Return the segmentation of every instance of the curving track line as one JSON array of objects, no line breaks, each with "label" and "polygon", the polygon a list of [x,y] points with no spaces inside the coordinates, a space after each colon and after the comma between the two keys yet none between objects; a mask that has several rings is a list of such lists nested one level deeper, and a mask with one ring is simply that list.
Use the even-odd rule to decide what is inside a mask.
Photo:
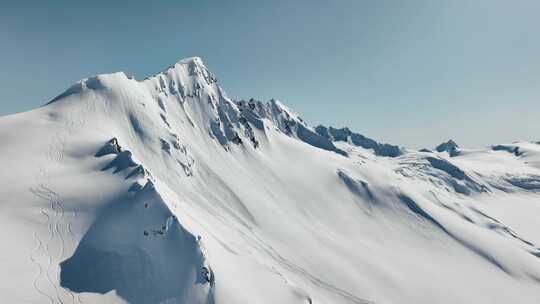
[{"label": "curving track line", "polygon": [[[37,266],[37,273],[32,281],[33,289],[51,304],[64,304],[66,296],[72,299],[68,302],[81,304],[83,302],[80,296],[75,294],[69,290],[60,287],[59,264],[66,256],[67,246],[77,247],[78,239],[72,228],[72,221],[77,215],[78,210],[74,210],[71,215],[67,216],[59,194],[51,188],[44,184],[50,180],[50,172],[61,163],[65,161],[65,154],[67,146],[67,137],[74,136],[79,129],[83,128],[86,123],[85,118],[88,113],[96,110],[95,100],[91,100],[83,107],[70,108],[65,114],[66,118],[61,121],[63,125],[57,132],[52,135],[51,142],[44,154],[43,166],[39,167],[36,177],[36,186],[30,189],[31,193],[37,197],[46,201],[46,205],[40,208],[39,214],[44,217],[48,235],[42,239],[37,231],[32,234],[37,243],[37,247],[30,255],[31,262]],[[39,256],[47,256],[47,262],[40,261]],[[76,122],[72,117],[81,117]]]}]

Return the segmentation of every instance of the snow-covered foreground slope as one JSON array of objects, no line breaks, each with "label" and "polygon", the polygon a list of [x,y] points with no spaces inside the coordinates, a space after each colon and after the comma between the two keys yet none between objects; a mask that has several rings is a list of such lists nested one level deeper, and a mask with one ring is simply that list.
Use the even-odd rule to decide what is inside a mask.
[{"label": "snow-covered foreground slope", "polygon": [[344,129],[313,128],[279,102],[235,101],[228,98],[198,57],[180,61],[166,71],[140,82],[120,73],[98,76],[80,81],[43,108],[0,118],[0,240],[0,303],[392,303],[540,303],[540,162],[540,143],[517,143],[478,150],[454,150],[447,152],[417,152],[377,142]]}]

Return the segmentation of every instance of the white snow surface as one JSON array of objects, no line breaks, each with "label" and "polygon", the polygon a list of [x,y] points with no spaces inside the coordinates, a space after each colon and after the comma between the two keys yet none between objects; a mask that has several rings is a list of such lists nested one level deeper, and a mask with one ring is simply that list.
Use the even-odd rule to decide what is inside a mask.
[{"label": "white snow surface", "polygon": [[161,73],[140,82],[120,72],[81,80],[45,106],[29,112],[0,117],[0,303],[292,303],[540,303],[540,143],[520,142],[477,150],[460,149],[456,157],[444,152],[418,152],[406,149],[398,158],[382,157],[348,142],[332,142],[317,135],[301,118],[278,101],[237,101],[229,99],[199,58],[187,58]]}]

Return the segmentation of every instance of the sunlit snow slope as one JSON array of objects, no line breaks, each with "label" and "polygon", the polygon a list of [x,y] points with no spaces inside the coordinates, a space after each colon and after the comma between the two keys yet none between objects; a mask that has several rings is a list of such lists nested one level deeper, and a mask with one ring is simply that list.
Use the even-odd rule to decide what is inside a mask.
[{"label": "sunlit snow slope", "polygon": [[140,82],[122,73],[95,76],[81,81],[40,109],[0,118],[0,303],[285,303],[540,303],[540,143],[526,142],[492,146],[482,150],[467,150],[445,143],[439,152],[418,152],[378,142],[345,129],[311,127],[279,101],[241,101],[228,98],[198,57],[178,62],[165,71]]}]

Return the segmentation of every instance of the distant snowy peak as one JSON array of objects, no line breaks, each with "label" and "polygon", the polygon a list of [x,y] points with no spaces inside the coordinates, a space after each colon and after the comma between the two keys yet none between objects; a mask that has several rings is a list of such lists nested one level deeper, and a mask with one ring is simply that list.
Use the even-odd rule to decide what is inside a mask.
[{"label": "distant snowy peak", "polygon": [[512,153],[516,156],[521,156],[523,153],[523,151],[521,151],[519,146],[513,144],[511,145],[495,145],[491,146],[491,149],[494,151],[504,151]]},{"label": "distant snowy peak", "polygon": [[405,152],[398,146],[393,145],[386,143],[380,143],[372,139],[351,131],[346,127],[337,129],[332,127],[327,127],[320,125],[315,128],[316,132],[322,136],[331,140],[331,141],[348,142],[354,145],[367,149],[373,150],[375,154],[379,156],[392,157],[397,157],[403,154]]},{"label": "distant snowy peak", "polygon": [[452,157],[459,155],[460,152],[458,144],[452,140],[448,140],[447,142],[444,142],[439,145],[435,148],[437,152],[448,152],[448,154]]}]

